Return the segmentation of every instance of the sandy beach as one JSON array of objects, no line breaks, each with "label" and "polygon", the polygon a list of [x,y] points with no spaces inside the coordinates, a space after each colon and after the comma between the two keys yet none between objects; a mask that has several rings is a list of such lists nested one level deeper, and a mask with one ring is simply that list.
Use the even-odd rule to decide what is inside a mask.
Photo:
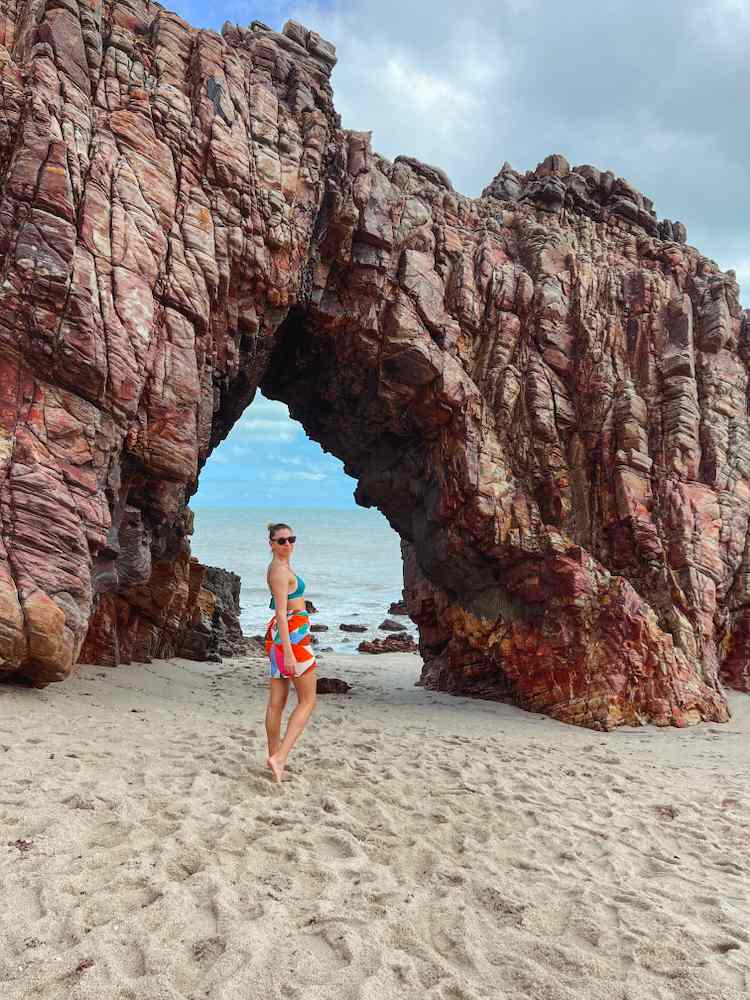
[{"label": "sandy beach", "polygon": [[75,679],[38,691],[8,684],[0,687],[0,859],[3,902],[0,995],[7,1000],[252,1000],[382,1000],[404,996],[446,1000],[665,1000],[738,1000],[750,996],[750,697],[732,696],[733,722],[684,730],[628,729],[606,735],[565,726],[503,705],[441,695],[414,686],[420,663],[414,655],[325,656],[319,674],[349,680],[352,694],[322,697],[281,787],[273,784],[264,764],[264,662],[251,656],[214,665],[175,660],[111,669],[83,666]]}]

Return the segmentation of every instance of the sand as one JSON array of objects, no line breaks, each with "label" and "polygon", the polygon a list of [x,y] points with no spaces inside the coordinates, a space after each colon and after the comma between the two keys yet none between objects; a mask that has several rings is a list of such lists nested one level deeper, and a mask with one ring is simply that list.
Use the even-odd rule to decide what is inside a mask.
[{"label": "sand", "polygon": [[319,672],[351,681],[351,696],[323,696],[281,786],[273,784],[264,765],[264,664],[250,657],[213,665],[171,660],[115,669],[81,667],[79,676],[43,691],[0,685],[0,932],[0,994],[4,999],[241,1000],[382,1000],[386,998],[582,1000],[746,1000],[750,994],[750,697],[735,695],[733,722],[683,730],[629,729],[606,735],[569,727],[506,706],[430,693],[413,685],[420,666],[416,656],[326,656]]}]

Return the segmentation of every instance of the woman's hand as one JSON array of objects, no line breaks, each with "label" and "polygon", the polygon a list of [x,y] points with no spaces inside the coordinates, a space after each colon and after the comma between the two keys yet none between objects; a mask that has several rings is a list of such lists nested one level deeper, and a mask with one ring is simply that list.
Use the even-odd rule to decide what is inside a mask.
[{"label": "woman's hand", "polygon": [[296,671],[296,660],[292,651],[290,650],[285,650],[283,659],[284,665],[284,672],[286,675],[291,677],[295,675]]}]

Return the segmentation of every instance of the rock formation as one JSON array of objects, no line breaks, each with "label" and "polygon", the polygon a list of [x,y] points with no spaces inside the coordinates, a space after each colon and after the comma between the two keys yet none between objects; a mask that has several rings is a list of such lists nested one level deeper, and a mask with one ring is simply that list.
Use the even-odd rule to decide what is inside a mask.
[{"label": "rock formation", "polygon": [[669,725],[727,717],[719,676],[744,691],[750,687],[750,546],[748,542],[748,318],[740,311],[736,281],[689,245],[682,224],[657,221],[650,201],[615,175],[552,156],[526,175],[505,166],[477,200],[460,196],[442,171],[403,156],[390,163],[372,151],[368,134],[342,130],[331,99],[332,45],[291,21],[279,35],[260,24],[200,32],[152,2],[122,0],[82,6],[72,0],[5,5],[0,20],[0,672],[21,674],[40,685],[66,677],[87,642],[107,642],[115,660],[145,629],[151,654],[168,651],[190,625],[199,584],[189,559],[190,500],[200,468],[262,386],[358,479],[358,502],[380,507],[404,541],[406,601],[420,632],[426,686],[505,698],[561,719],[600,728],[647,720]]},{"label": "rock formation", "polygon": [[410,634],[399,633],[390,635],[383,639],[378,638],[368,641],[364,641],[359,644],[357,648],[359,652],[372,654],[387,653],[399,653],[403,652],[414,653],[418,653],[418,648]]},{"label": "rock formation", "polygon": [[377,627],[381,630],[394,632],[405,631],[408,627],[404,624],[391,619],[387,618]]},{"label": "rock formation", "polygon": [[155,564],[149,579],[143,583],[118,592],[101,594],[77,661],[112,666],[134,662],[150,662],[155,658],[177,656],[195,660],[215,660],[244,653],[248,647],[239,622],[239,601],[240,577],[226,570],[205,566],[189,556],[189,546],[183,542],[175,559]]},{"label": "rock formation", "polygon": [[332,678],[321,676],[317,680],[317,693],[321,695],[326,694],[347,694],[351,689],[351,685],[339,678]]}]

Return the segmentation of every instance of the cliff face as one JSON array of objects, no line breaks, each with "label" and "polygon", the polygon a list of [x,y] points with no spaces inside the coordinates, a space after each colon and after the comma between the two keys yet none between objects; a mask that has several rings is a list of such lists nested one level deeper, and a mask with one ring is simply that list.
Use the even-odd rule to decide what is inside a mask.
[{"label": "cliff face", "polygon": [[202,464],[262,385],[359,479],[358,500],[382,509],[404,540],[407,602],[420,628],[426,685],[516,700],[524,706],[596,728],[649,719],[665,724],[727,717],[719,676],[743,690],[749,688],[750,594],[747,320],[740,311],[736,282],[688,244],[680,223],[657,222],[651,203],[621,179],[553,156],[524,176],[505,166],[478,200],[458,195],[441,170],[401,156],[392,164],[372,153],[368,135],[340,130],[329,85],[334,50],[316,35],[290,22],[279,36],[262,25],[198,32],[154,4],[118,2],[91,9],[60,0],[12,7],[0,18],[0,367],[0,655],[5,673],[18,671],[40,685],[67,676],[90,626],[110,636],[135,609],[154,655],[169,628],[184,629],[170,580],[189,592],[187,503]]},{"label": "cliff face", "polygon": [[303,29],[291,27],[283,37],[263,29],[229,32],[228,38],[193,30],[181,19],[147,3],[81,4],[57,0],[8,6],[0,16],[0,490],[0,667],[43,684],[66,676],[79,654],[94,606],[98,609],[84,654],[112,661],[174,652],[196,607],[199,570],[189,564],[190,514],[184,509],[202,462],[251,400],[290,305],[297,301],[324,187],[323,157],[336,132],[328,78],[334,60],[330,47]]}]

